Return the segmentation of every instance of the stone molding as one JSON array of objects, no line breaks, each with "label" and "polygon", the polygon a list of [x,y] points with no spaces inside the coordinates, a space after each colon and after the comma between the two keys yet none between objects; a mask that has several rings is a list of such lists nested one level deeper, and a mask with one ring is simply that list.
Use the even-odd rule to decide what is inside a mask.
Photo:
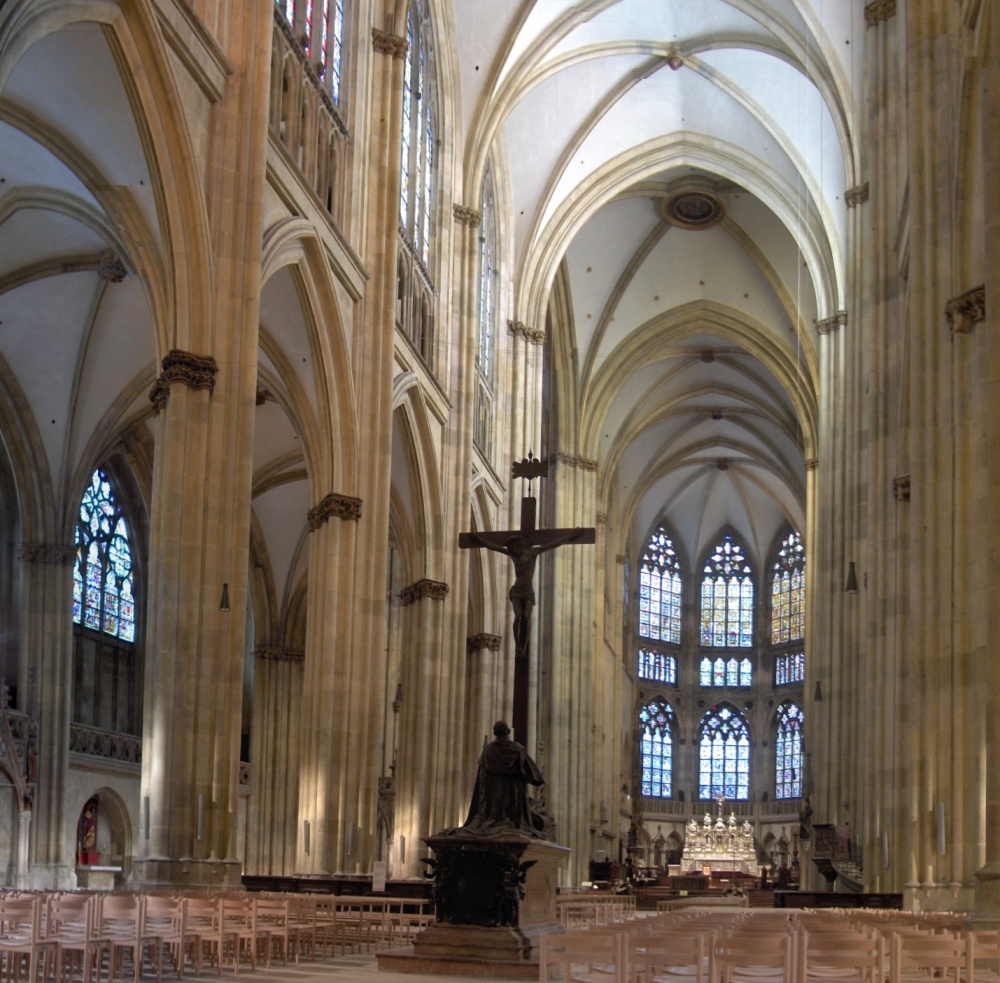
[{"label": "stone molding", "polygon": [[579,469],[586,471],[595,472],[598,470],[598,462],[593,460],[587,459],[581,456],[557,452],[551,457],[556,463]]},{"label": "stone molding", "polygon": [[402,59],[406,57],[409,45],[406,38],[398,36],[373,28],[372,33],[373,49],[378,53],[391,55],[393,58]]},{"label": "stone molding", "polygon": [[153,403],[155,415],[165,408],[169,397],[170,387],[176,382],[181,382],[195,390],[206,389],[211,393],[214,389],[215,379],[218,369],[216,361],[211,356],[202,356],[176,349],[171,349],[162,361],[163,371],[149,393],[149,399]]},{"label": "stone molding", "polygon": [[819,462],[818,458],[810,458],[805,460],[805,467],[807,471],[814,471],[818,469]]},{"label": "stone molding", "polygon": [[317,530],[331,518],[336,517],[346,520],[360,521],[362,506],[362,500],[358,498],[330,493],[322,501],[308,512],[308,523],[311,531]]},{"label": "stone molding", "polygon": [[893,496],[897,502],[906,502],[910,501],[910,474],[906,474],[894,478],[892,482]]},{"label": "stone molding", "polygon": [[406,606],[424,598],[430,598],[436,600],[443,600],[450,590],[446,583],[424,578],[405,588],[400,591],[400,599],[402,604]]},{"label": "stone molding", "polygon": [[866,27],[876,26],[883,21],[887,20],[896,14],[896,0],[871,0],[864,7]]},{"label": "stone molding", "polygon": [[540,345],[545,343],[546,338],[546,334],[544,330],[540,329],[531,329],[522,322],[514,320],[508,320],[508,326],[509,332],[515,336],[521,335],[529,342]]},{"label": "stone molding", "polygon": [[467,654],[471,655],[484,650],[493,651],[495,652],[500,650],[501,640],[500,636],[487,633],[481,633],[467,638],[466,649]]},{"label": "stone molding", "polygon": [[977,324],[985,320],[985,286],[979,286],[947,302],[945,309],[946,317],[950,328],[953,333],[965,334],[970,333]]},{"label": "stone molding", "polygon": [[841,327],[846,326],[848,315],[846,310],[839,310],[832,315],[826,318],[818,320],[813,320],[819,334],[824,335],[831,333]]},{"label": "stone molding", "polygon": [[865,182],[847,190],[845,194],[845,199],[848,209],[868,201],[870,196],[870,187],[869,182]]},{"label": "stone molding", "polygon": [[481,215],[479,211],[456,203],[453,206],[453,214],[455,219],[459,224],[467,226],[471,228],[478,228],[481,222]]},{"label": "stone molding", "polygon": [[293,663],[304,663],[305,659],[305,652],[301,649],[287,647],[262,645],[255,648],[254,653],[255,658],[265,659],[273,661]]},{"label": "stone molding", "polygon": [[53,566],[68,566],[74,563],[76,557],[77,547],[73,545],[37,543],[23,543],[18,546],[17,555],[18,559],[23,563]]}]

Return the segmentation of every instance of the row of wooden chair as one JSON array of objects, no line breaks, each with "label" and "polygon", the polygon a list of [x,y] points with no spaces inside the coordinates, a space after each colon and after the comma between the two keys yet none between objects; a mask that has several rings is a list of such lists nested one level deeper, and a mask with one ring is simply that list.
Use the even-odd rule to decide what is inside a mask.
[{"label": "row of wooden chair", "polygon": [[179,895],[148,893],[49,893],[0,895],[0,979],[7,983],[99,983],[103,975],[110,982],[130,975],[134,983],[149,972],[160,983],[165,968],[182,980],[187,971],[199,976],[206,965],[221,974],[224,966],[236,973],[279,958],[284,964],[304,957],[312,959],[401,944],[426,925],[430,917],[428,905],[418,900],[337,897],[332,895],[223,893]]},{"label": "row of wooden chair", "polygon": [[738,913],[694,913],[672,914],[542,936],[540,950],[540,980],[616,983],[1000,983],[1000,933],[960,931],[955,918],[855,918],[835,913],[751,909]]}]

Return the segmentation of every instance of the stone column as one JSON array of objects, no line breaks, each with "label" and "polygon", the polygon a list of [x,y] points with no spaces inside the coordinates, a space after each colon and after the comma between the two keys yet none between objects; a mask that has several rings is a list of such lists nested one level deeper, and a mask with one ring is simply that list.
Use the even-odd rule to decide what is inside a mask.
[{"label": "stone column", "polygon": [[[618,772],[601,776],[602,784],[615,783],[611,796],[603,795],[594,769],[609,732],[617,736],[622,700],[608,691],[602,661],[605,650],[595,633],[601,620],[594,607],[603,603],[603,584],[596,583],[597,569],[605,566],[594,559],[605,554],[606,525],[597,522],[597,545],[566,545],[539,560],[536,617],[539,742],[543,742],[547,804],[556,822],[556,841],[572,850],[563,883],[577,884],[587,876],[591,841],[590,830],[603,798],[617,824]],[[544,525],[561,529],[596,524],[597,462],[560,452],[550,464],[550,498],[544,513]],[[593,714],[580,713],[582,707],[593,707]]]},{"label": "stone column", "polygon": [[[439,718],[449,716],[449,708],[442,698],[449,660],[442,647],[445,635],[445,601],[450,587],[441,581],[422,579],[402,590],[403,616],[402,687],[395,823],[397,841],[394,855],[399,865],[393,873],[399,876],[415,877],[425,872],[418,859],[426,853],[420,839],[444,828],[457,826],[465,819],[466,798],[471,791],[460,789],[457,781],[449,780],[448,755],[459,750],[441,736],[447,729],[438,728]],[[401,850],[399,837],[405,838],[405,850]]]},{"label": "stone column", "polygon": [[[74,817],[67,816],[65,796],[68,780],[72,682],[72,571],[76,547],[66,545],[23,543],[19,549],[22,588],[21,635],[24,640],[25,664],[19,678],[28,682],[27,692],[17,697],[21,708],[38,717],[38,775],[33,806],[32,843],[29,861],[31,885],[38,888],[65,889],[74,888],[74,834],[66,831],[74,826]],[[18,848],[27,848],[27,828],[20,829],[26,836]]]},{"label": "stone column", "polygon": [[297,871],[319,874],[353,872],[356,860],[363,855],[365,835],[374,832],[374,818],[361,813],[369,806],[375,809],[375,796],[367,796],[360,780],[369,761],[368,735],[378,738],[381,718],[369,703],[374,691],[381,695],[382,687],[376,683],[378,666],[371,666],[372,653],[360,636],[354,636],[359,527],[362,514],[361,499],[331,494],[310,511],[309,593],[300,738],[302,751],[300,776]]},{"label": "stone column", "polygon": [[[238,805],[238,793],[260,285],[260,248],[265,181],[272,5],[260,2],[232,7],[223,39],[232,72],[209,117],[208,164],[202,188],[211,239],[210,324],[173,323],[164,332],[176,347],[162,359],[163,371],[150,396],[158,412],[150,532],[149,593],[141,795],[148,802],[149,829],[140,834],[134,876],[143,885],[239,886],[241,862],[234,856]],[[203,278],[183,266],[193,258],[179,254],[178,282]],[[231,610],[221,610],[222,584],[227,584]]]},{"label": "stone column", "polygon": [[985,282],[982,294],[981,324],[977,316],[967,318],[975,327],[975,351],[970,355],[976,367],[977,412],[975,418],[980,433],[975,448],[981,458],[977,472],[977,511],[981,527],[978,546],[983,553],[980,577],[972,588],[976,597],[976,617],[982,628],[974,640],[974,650],[981,672],[979,693],[985,725],[986,772],[977,779],[986,785],[983,837],[985,852],[983,867],[976,871],[975,925],[995,929],[1000,925],[1000,714],[992,712],[1000,690],[1000,667],[993,653],[1000,624],[1000,611],[993,586],[1000,545],[1000,498],[997,494],[996,478],[1000,471],[1000,430],[996,405],[1000,373],[995,332],[989,319],[1000,306],[1000,216],[988,205],[1000,191],[1000,178],[994,165],[1000,148],[1000,13],[996,0],[991,0],[982,15],[990,26],[985,63],[980,74],[980,127],[984,180],[982,203],[968,202],[966,208],[982,207],[985,243]]},{"label": "stone column", "polygon": [[254,652],[255,665],[250,759],[252,763],[253,791],[249,804],[246,873],[289,875],[297,870],[296,861],[300,753],[299,722],[305,702],[303,682],[304,649],[278,645],[258,645]]}]

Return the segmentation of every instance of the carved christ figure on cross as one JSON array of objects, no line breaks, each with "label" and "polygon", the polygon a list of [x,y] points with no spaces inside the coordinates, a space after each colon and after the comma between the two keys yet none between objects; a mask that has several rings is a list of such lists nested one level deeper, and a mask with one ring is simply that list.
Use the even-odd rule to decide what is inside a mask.
[{"label": "carved christ figure on cross", "polygon": [[[515,646],[513,710],[512,721],[517,738],[524,742],[527,738],[531,620],[535,599],[533,580],[538,555],[566,544],[592,544],[597,540],[594,528],[536,530],[536,499],[530,496],[530,483],[528,496],[522,498],[520,529],[485,533],[472,532],[460,534],[459,548],[483,548],[508,555],[514,564],[514,581],[508,593],[514,616],[513,627]],[[547,476],[547,463],[533,459],[530,453],[528,458],[513,465],[513,477],[531,478]]]},{"label": "carved christ figure on cross", "polygon": [[[474,532],[463,534],[463,545],[477,546],[505,554],[511,558],[514,566],[515,578],[508,595],[514,612],[513,627],[516,656],[527,657],[530,649],[530,627],[535,598],[533,580],[537,557],[543,553],[568,543],[594,541],[594,530],[580,527],[575,529],[538,531],[528,534],[520,532],[485,535]],[[497,542],[497,535],[506,537]]]}]

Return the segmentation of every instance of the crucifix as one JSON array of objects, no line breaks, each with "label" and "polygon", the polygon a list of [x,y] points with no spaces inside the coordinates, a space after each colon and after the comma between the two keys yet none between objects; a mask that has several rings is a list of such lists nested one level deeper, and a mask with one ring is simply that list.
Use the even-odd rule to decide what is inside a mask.
[{"label": "crucifix", "polygon": [[535,601],[533,578],[537,558],[540,554],[567,544],[593,544],[596,540],[594,528],[552,529],[536,529],[537,500],[531,495],[531,481],[535,478],[547,477],[548,463],[535,459],[530,452],[527,458],[512,465],[512,476],[528,480],[528,494],[521,499],[521,521],[519,529],[484,533],[471,532],[459,534],[459,548],[485,548],[507,555],[513,561],[515,578],[508,595],[513,609],[513,630],[515,646],[513,707],[512,721],[515,737],[526,742],[529,697],[531,616]]}]

